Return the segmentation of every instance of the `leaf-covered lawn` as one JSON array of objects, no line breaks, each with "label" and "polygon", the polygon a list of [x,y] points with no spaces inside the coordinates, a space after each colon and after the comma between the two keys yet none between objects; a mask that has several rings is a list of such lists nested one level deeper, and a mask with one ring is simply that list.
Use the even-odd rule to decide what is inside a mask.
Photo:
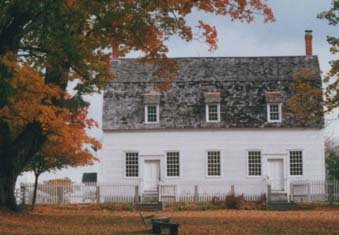
[{"label": "leaf-covered lawn", "polygon": [[[307,234],[322,235],[339,234],[339,209],[318,209],[313,210],[282,212],[261,211],[249,210],[221,210],[199,211],[182,211],[144,212],[145,216],[152,214],[159,216],[170,216],[176,222],[180,224],[179,230],[180,234],[266,234],[275,234],[273,235],[285,234],[301,235]],[[91,206],[44,207],[40,206],[33,212],[28,212],[21,214],[13,214],[0,212],[0,234],[100,234],[147,234],[150,230],[150,226],[144,226],[138,213],[134,211],[114,211]]]}]

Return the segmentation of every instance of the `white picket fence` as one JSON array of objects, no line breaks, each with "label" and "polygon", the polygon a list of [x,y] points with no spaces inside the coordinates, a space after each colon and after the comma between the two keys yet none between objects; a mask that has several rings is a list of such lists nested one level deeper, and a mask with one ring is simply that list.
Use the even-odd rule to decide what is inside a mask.
[{"label": "white picket fence", "polygon": [[246,200],[253,200],[251,201],[260,200],[261,196],[266,194],[267,186],[265,182],[260,181],[258,182],[252,182],[251,184],[247,184],[240,182],[209,182],[208,184],[191,183],[187,183],[178,185],[160,184],[159,189],[159,199],[164,202],[169,203],[177,201],[184,202],[203,202],[210,201],[214,199],[220,200],[224,200],[226,196],[232,194],[239,195],[243,195]]},{"label": "white picket fence", "polygon": [[[134,201],[135,195],[136,185],[132,184],[119,184],[105,185],[107,184],[98,185],[94,183],[86,184],[73,184],[39,184],[37,189],[36,200],[36,204],[70,204],[93,203],[110,203],[121,202],[126,203]],[[34,184],[23,184],[20,186],[20,190],[16,190],[17,203],[31,204],[33,198]]]},{"label": "white picket fence", "polygon": [[[91,203],[128,203],[139,202],[142,197],[142,187],[137,181],[129,184],[78,184],[74,183],[62,184],[39,184],[37,191],[36,204],[68,204]],[[220,200],[224,200],[226,196],[232,194],[239,195],[243,195],[246,200],[259,200],[263,195],[267,195],[267,182],[259,180],[250,183],[238,182],[208,182],[210,183],[189,182],[178,184],[171,184],[159,183],[159,200],[166,203],[179,202],[203,202],[210,201],[214,199]],[[339,181],[314,181],[300,180],[287,183],[287,192],[290,200],[296,202],[306,202],[339,201]],[[16,190],[16,197],[19,204],[23,203],[28,204],[32,203],[34,184],[22,184],[20,188]]]},{"label": "white picket fence", "polygon": [[339,180],[325,180],[327,181],[319,180],[315,180],[311,181],[307,180],[300,180],[298,181],[294,181],[290,183],[290,197],[292,201],[297,202],[308,202],[339,201]]}]

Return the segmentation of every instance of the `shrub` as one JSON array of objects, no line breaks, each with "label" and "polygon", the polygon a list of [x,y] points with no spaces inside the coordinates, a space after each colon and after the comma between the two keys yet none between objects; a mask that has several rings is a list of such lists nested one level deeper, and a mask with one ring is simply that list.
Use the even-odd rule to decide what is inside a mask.
[{"label": "shrub", "polygon": [[117,211],[132,211],[133,209],[133,204],[131,203],[103,203],[105,204],[101,204],[100,207],[102,209]]},{"label": "shrub", "polygon": [[261,210],[266,209],[266,200],[267,202],[266,194],[263,194],[259,197],[261,198],[257,201],[256,202],[256,208]]},{"label": "shrub", "polygon": [[217,206],[222,206],[223,204],[223,199],[222,201],[219,197],[215,196],[213,197],[211,203],[212,201],[212,205]]},{"label": "shrub", "polygon": [[220,209],[222,206],[223,205],[219,206],[213,205],[212,202],[175,202],[177,203],[172,203],[165,207],[168,209],[176,211],[203,211],[213,209]]},{"label": "shrub", "polygon": [[227,195],[225,199],[225,207],[229,209],[240,209],[242,205],[245,200],[243,196],[244,195],[237,196],[234,194],[229,194],[231,195]]},{"label": "shrub", "polygon": [[122,207],[124,209],[122,210],[132,211],[134,208],[132,203],[124,203]]},{"label": "shrub", "polygon": [[180,211],[189,210],[195,210],[197,206],[195,203],[183,202],[178,202],[174,204],[172,204],[173,211],[174,210]]}]

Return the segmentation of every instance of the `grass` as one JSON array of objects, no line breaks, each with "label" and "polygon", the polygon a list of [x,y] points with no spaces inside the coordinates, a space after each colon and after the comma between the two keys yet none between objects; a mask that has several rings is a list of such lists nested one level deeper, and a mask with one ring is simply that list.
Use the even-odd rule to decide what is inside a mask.
[{"label": "grass", "polygon": [[[319,208],[310,210],[301,210],[285,212],[281,212],[250,210],[217,210],[195,211],[185,211],[167,210],[155,213],[149,212],[144,212],[145,216],[152,214],[159,216],[170,216],[172,220],[180,224],[179,230],[180,234],[256,234],[268,235],[272,234],[276,235],[285,234],[302,235],[306,234],[323,235],[339,234],[339,208]],[[0,212],[0,234],[62,234],[66,235],[75,234],[146,234],[150,231],[150,225],[144,226],[137,211],[127,210],[124,206],[118,207],[87,205],[78,206],[72,205],[70,206],[38,206],[35,211],[16,214]]]}]

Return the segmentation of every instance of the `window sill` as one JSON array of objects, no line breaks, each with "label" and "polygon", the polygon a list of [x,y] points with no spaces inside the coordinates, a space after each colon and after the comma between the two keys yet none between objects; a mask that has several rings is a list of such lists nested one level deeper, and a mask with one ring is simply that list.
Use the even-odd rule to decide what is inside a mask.
[{"label": "window sill", "polygon": [[223,178],[223,175],[217,176],[211,176],[207,175],[206,178]]},{"label": "window sill", "polygon": [[179,176],[165,176],[165,179],[181,179],[181,177]]}]

